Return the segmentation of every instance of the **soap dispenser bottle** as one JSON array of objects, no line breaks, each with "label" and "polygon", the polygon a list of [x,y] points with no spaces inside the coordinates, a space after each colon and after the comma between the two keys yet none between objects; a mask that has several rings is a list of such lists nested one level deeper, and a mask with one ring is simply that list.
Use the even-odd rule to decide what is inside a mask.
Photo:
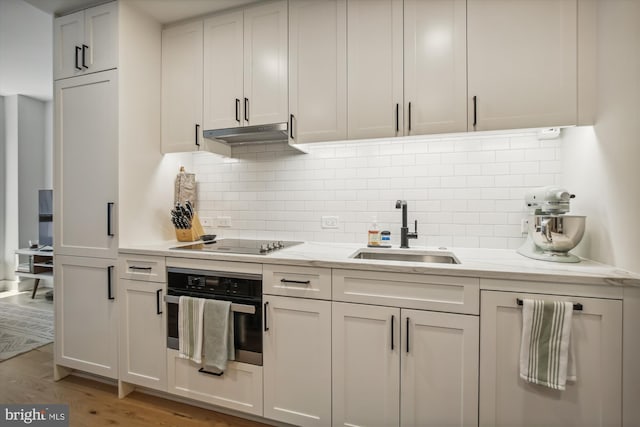
[{"label": "soap dispenser bottle", "polygon": [[377,218],[374,216],[368,230],[368,247],[380,247],[380,233],[377,222]]}]

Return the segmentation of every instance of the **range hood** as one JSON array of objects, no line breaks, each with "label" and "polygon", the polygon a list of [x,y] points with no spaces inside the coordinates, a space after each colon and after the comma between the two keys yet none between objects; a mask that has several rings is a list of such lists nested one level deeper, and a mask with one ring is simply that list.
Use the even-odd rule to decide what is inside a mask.
[{"label": "range hood", "polygon": [[225,142],[230,145],[258,144],[284,142],[288,142],[288,122],[249,126],[237,127],[223,129],[205,130],[203,133],[204,138]]}]

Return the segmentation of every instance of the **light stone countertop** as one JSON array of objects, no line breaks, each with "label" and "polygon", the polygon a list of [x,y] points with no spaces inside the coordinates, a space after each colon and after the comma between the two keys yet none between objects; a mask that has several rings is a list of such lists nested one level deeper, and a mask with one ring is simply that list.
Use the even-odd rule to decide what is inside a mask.
[{"label": "light stone countertop", "polygon": [[444,250],[430,247],[412,246],[409,250],[426,250],[432,252],[453,252],[461,264],[449,264],[353,259],[349,257],[364,247],[358,244],[307,242],[266,255],[229,254],[189,250],[175,250],[170,248],[191,244],[183,242],[169,241],[153,245],[124,247],[119,249],[120,254],[126,256],[131,254],[242,262],[366,270],[390,272],[473,277],[484,279],[509,279],[589,285],[640,286],[640,274],[636,274],[607,265],[584,259],[579,263],[559,263],[529,259],[512,250],[473,248],[448,248]]}]

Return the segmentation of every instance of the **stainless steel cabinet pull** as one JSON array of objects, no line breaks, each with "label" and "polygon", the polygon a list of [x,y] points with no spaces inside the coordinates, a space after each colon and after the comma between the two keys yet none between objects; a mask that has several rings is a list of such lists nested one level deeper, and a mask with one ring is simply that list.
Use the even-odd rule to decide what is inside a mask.
[{"label": "stainless steel cabinet pull", "polygon": [[81,49],[79,46],[75,46],[75,68],[78,70],[82,70],[82,69],[79,65],[79,57],[78,55]]},{"label": "stainless steel cabinet pull", "polygon": [[195,145],[199,147],[200,146],[199,139],[199,130],[200,126],[199,124],[195,124]]},{"label": "stainless steel cabinet pull", "polygon": [[161,307],[161,299],[160,295],[162,291],[162,289],[158,289],[156,292],[157,313],[159,315],[161,315],[163,313]]},{"label": "stainless steel cabinet pull", "polygon": [[410,320],[408,316],[406,319],[406,352],[409,353],[410,349],[409,340],[409,336]]},{"label": "stainless steel cabinet pull", "polygon": [[85,62],[86,57],[85,52],[86,54],[86,49],[88,49],[88,46],[83,44],[82,47],[82,67],[86,69],[90,68],[87,66],[86,65],[86,60]]},{"label": "stainless steel cabinet pull", "polygon": [[112,294],[112,271],[114,267],[115,266],[108,266],[107,269],[107,283],[108,299],[111,300],[115,300],[115,298]]},{"label": "stainless steel cabinet pull", "polygon": [[236,98],[235,101],[236,102],[235,107],[235,120],[239,123],[241,122],[240,117],[240,99]]},{"label": "stainless steel cabinet pull", "polygon": [[244,117],[246,122],[248,123],[249,121],[249,110],[248,112],[249,106],[249,102],[248,98],[245,97],[244,100]]},{"label": "stainless steel cabinet pull", "polygon": [[290,283],[301,284],[305,284],[307,285],[311,283],[311,281],[310,280],[302,281],[294,280],[290,280],[283,278],[281,279],[281,283]]},{"label": "stainless steel cabinet pull", "polygon": [[[250,314],[256,314],[256,307],[253,305],[241,304],[231,303],[231,311],[234,312]],[[171,304],[178,304],[180,297],[175,295],[167,295],[164,297],[164,301]]]},{"label": "stainless steel cabinet pull", "polygon": [[475,127],[477,123],[477,96],[474,95],[473,98],[473,126]]},{"label": "stainless steel cabinet pull", "polygon": [[[583,309],[583,305],[580,303],[573,303],[573,310],[578,311],[582,311]],[[518,306],[522,306],[523,304],[523,300],[517,297],[516,302]]]},{"label": "stainless steel cabinet pull", "polygon": [[394,321],[395,317],[393,314],[391,317],[391,349],[393,352],[394,348]]},{"label": "stainless steel cabinet pull", "polygon": [[197,371],[200,373],[202,373],[217,376],[222,376],[224,373],[224,371],[220,372],[221,373],[216,373],[209,371],[204,370],[204,368],[201,368]]},{"label": "stainless steel cabinet pull", "polygon": [[112,228],[112,212],[114,204],[114,202],[108,202],[107,205],[107,234],[109,237],[113,237],[114,235]]},{"label": "stainless steel cabinet pull", "polygon": [[264,332],[269,331],[268,322],[268,314],[267,316],[268,310],[268,306],[269,302],[268,301],[264,303]]}]

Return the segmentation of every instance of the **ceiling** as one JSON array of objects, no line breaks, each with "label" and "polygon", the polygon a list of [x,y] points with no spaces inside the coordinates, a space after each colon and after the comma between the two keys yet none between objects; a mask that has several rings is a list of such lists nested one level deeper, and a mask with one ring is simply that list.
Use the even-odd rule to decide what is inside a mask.
[{"label": "ceiling", "polygon": [[[258,2],[263,0],[120,0],[134,4],[140,10],[155,18],[159,22],[163,24],[240,6],[250,3]],[[100,0],[24,0],[39,9],[55,16],[57,16],[105,2]]]}]

